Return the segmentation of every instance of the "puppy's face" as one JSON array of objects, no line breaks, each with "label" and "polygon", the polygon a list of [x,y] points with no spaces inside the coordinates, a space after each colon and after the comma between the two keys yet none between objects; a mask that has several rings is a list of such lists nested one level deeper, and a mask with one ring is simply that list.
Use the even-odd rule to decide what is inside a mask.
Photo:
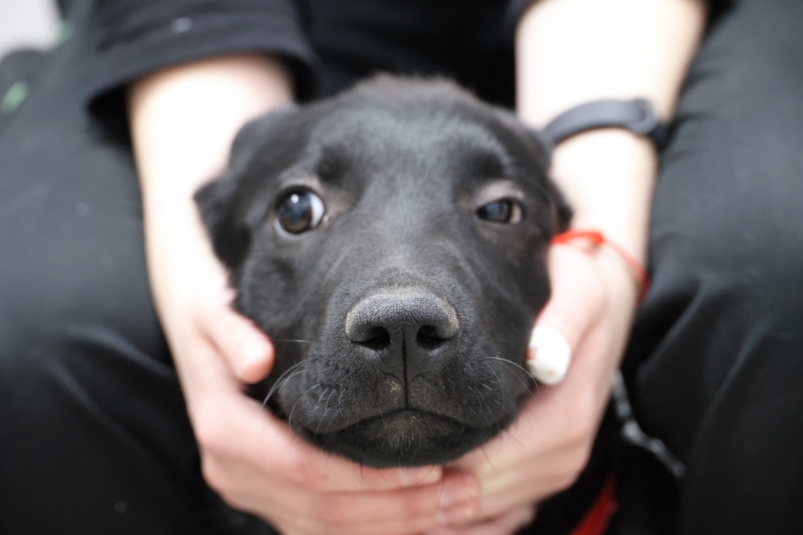
[{"label": "puppy's face", "polygon": [[544,157],[535,137],[506,112],[483,105],[449,83],[379,78],[328,101],[271,114],[246,126],[235,142],[228,174],[200,190],[197,199],[217,253],[231,271],[231,282],[237,291],[236,307],[273,338],[277,353],[272,404],[301,436],[328,450],[372,466],[415,465],[449,462],[495,435],[513,420],[520,402],[533,383],[523,367],[528,338],[536,315],[550,295],[544,256],[549,240],[565,214],[544,174]]}]

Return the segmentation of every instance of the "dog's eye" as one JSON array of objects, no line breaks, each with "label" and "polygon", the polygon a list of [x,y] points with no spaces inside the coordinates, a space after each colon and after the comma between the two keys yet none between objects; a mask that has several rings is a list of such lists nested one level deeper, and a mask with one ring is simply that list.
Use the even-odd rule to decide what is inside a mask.
[{"label": "dog's eye", "polygon": [[476,212],[479,218],[484,220],[498,223],[513,224],[521,222],[523,214],[523,211],[520,205],[514,201],[503,199],[486,204],[480,207]]},{"label": "dog's eye", "polygon": [[278,206],[276,222],[280,229],[292,234],[298,234],[314,228],[320,223],[324,213],[324,206],[322,200],[315,194],[308,190],[304,190],[291,193],[284,197]]}]

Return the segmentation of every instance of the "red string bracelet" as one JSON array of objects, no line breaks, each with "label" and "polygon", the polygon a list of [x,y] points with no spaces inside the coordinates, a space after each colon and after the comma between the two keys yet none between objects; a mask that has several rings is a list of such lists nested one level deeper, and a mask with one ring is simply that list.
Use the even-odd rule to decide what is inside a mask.
[{"label": "red string bracelet", "polygon": [[584,240],[593,246],[598,247],[602,246],[606,247],[618,257],[635,279],[639,288],[639,303],[643,300],[648,291],[650,283],[647,272],[640,262],[637,260],[621,246],[607,239],[601,232],[593,230],[570,230],[557,235],[552,238],[551,244],[565,244],[577,240]]}]

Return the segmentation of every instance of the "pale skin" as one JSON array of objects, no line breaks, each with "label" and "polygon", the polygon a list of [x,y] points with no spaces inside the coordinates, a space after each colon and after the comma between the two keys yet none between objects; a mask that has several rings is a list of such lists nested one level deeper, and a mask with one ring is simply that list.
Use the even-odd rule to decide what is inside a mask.
[{"label": "pale skin", "polygon": [[[232,311],[224,272],[212,253],[192,201],[193,191],[224,167],[232,136],[246,120],[292,101],[290,74],[280,59],[248,54],[201,61],[161,71],[132,84],[129,101],[135,155],[142,184],[148,265],[155,302],[173,354],[202,456],[203,475],[228,503],[263,517],[287,535],[456,533],[476,535],[512,533],[533,517],[536,502],[570,485],[583,468],[623,350],[636,304],[637,288],[630,274],[609,259],[573,246],[553,247],[549,258],[554,295],[537,322],[558,328],[573,347],[573,360],[565,380],[557,386],[543,388],[525,407],[510,432],[447,469],[374,470],[318,451],[293,437],[287,426],[242,393],[242,383],[260,381],[273,367],[273,349],[269,340],[247,320]],[[644,97],[651,99],[662,117],[670,116],[686,69],[703,29],[705,8],[695,0],[543,0],[530,7],[517,30],[518,113],[536,128],[571,106],[594,99]],[[649,207],[656,167],[656,153],[647,141],[615,129],[580,135],[562,144],[555,152],[553,174],[575,208],[574,228],[597,228],[642,260],[645,256]]]}]

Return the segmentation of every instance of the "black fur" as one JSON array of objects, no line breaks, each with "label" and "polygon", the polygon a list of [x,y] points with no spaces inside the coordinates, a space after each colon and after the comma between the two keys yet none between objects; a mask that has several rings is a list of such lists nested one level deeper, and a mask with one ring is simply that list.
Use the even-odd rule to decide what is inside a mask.
[{"label": "black fur", "polygon": [[[371,466],[408,466],[449,462],[501,432],[515,417],[518,405],[528,393],[533,381],[521,367],[534,319],[550,295],[544,255],[551,236],[567,226],[569,211],[546,176],[547,157],[537,135],[508,112],[483,104],[450,82],[378,77],[334,98],[270,114],[247,125],[236,137],[227,174],[198,191],[196,198],[217,254],[231,272],[231,284],[238,290],[235,306],[274,339],[278,361],[270,380],[275,383],[274,406],[300,435],[325,449]],[[277,205],[287,191],[302,187],[315,191],[327,208],[320,226],[294,237],[278,231],[275,224]],[[483,197],[494,187],[522,205],[524,219],[518,224],[491,223],[476,216]]]}]

